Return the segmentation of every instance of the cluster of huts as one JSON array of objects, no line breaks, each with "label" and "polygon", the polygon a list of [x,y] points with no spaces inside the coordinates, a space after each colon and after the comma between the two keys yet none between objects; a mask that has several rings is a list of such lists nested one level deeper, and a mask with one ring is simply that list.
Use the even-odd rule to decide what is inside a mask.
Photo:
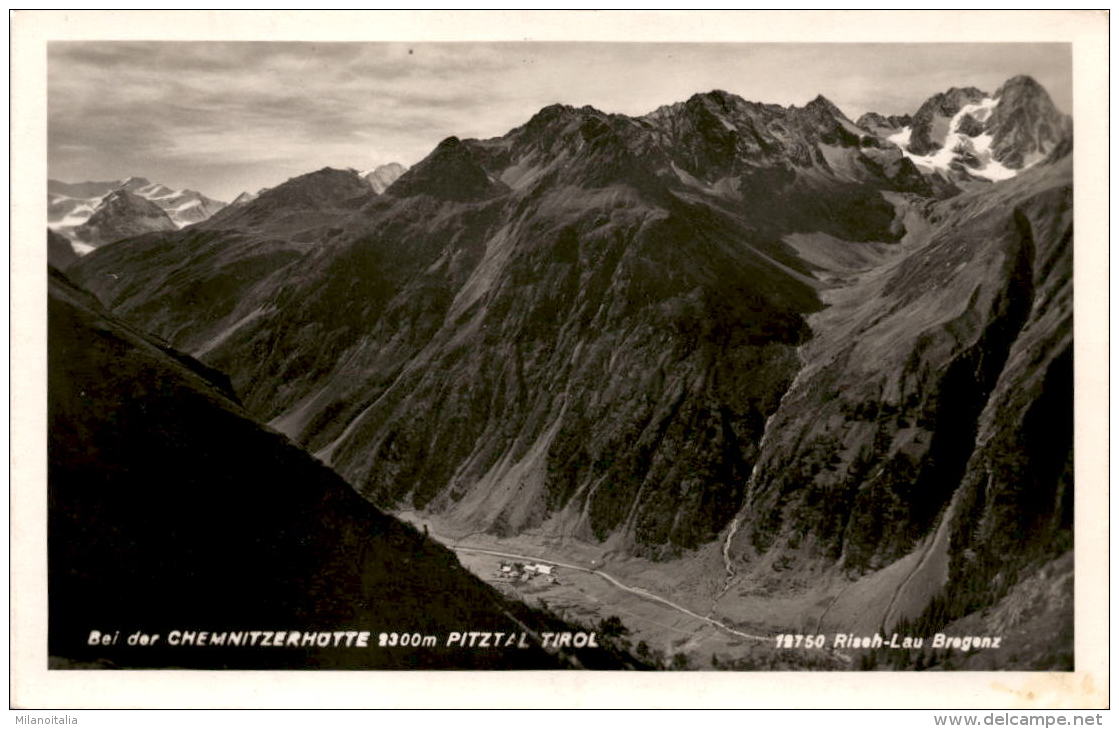
[{"label": "cluster of huts", "polygon": [[536,578],[540,578],[549,584],[553,584],[557,582],[554,565],[539,563],[503,562],[499,564],[497,576],[509,582],[528,582]]}]

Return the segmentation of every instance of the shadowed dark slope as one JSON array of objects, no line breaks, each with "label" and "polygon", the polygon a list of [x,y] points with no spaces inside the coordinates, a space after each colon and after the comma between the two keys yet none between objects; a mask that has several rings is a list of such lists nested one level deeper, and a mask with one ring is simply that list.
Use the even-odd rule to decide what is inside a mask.
[{"label": "shadowed dark slope", "polygon": [[74,251],[71,243],[68,239],[48,228],[47,233],[47,254],[48,264],[57,268],[63,270],[79,259]]},{"label": "shadowed dark slope", "polygon": [[[215,371],[108,317],[93,298],[52,271],[49,308],[49,538],[50,654],[64,665],[192,667],[198,668],[363,667],[558,668],[574,664],[538,648],[457,650],[442,647],[449,630],[513,631],[558,629],[566,625],[506,601],[464,570],[451,552],[368,504],[335,474],[280,436],[249,421]],[[220,632],[240,630],[299,631],[370,630],[373,634],[369,648],[169,647],[166,641],[171,630]],[[379,631],[416,632],[439,635],[440,647],[393,649],[376,646]],[[575,657],[587,667],[622,667],[625,663],[607,651],[582,650]],[[89,631],[122,631],[121,646],[88,646]],[[155,647],[123,646],[126,635],[138,630],[164,636]]]}]

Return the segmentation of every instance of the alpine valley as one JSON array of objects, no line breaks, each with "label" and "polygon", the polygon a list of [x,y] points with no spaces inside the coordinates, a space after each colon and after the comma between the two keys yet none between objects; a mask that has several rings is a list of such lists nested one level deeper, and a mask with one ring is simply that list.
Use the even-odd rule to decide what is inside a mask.
[{"label": "alpine valley", "polygon": [[[57,192],[75,199],[106,195],[75,232],[99,247],[66,266],[68,280],[97,297],[113,321],[178,351],[194,372],[225,373],[222,410],[237,409],[313,454],[375,507],[412,522],[455,549],[463,565],[509,595],[587,624],[619,615],[638,653],[676,667],[1062,669],[1072,668],[1073,457],[1072,124],[1034,79],[1017,76],[992,92],[951,88],[904,115],[866,114],[854,122],[822,95],[804,106],[781,107],[714,90],[636,117],[553,104],[497,139],[445,139],[414,167],[314,171],[224,206],[201,196],[170,210],[134,184]],[[833,650],[831,635],[1001,635],[999,650]],[[500,575],[502,557],[555,564],[559,580],[511,583]],[[827,635],[827,650],[779,650],[778,634]],[[153,224],[144,229],[99,225],[99,213],[119,209]],[[355,506],[355,518],[380,523],[375,509]],[[331,519],[349,502],[332,496]],[[250,440],[281,449],[256,430]]]}]

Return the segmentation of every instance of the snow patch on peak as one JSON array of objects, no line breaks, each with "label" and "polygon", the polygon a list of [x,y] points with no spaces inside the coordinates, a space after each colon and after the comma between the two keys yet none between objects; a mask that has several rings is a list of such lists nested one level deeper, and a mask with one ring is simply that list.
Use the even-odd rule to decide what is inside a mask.
[{"label": "snow patch on peak", "polygon": [[364,172],[357,172],[358,176],[371,186],[370,187],[379,195],[408,170],[401,163],[392,162]]},{"label": "snow patch on peak", "polygon": [[[150,202],[163,211],[178,228],[205,220],[224,207],[226,203],[211,199],[192,189],[175,190],[158,182],[154,183],[143,177],[131,176],[114,182],[88,182],[71,184],[53,180],[49,184],[57,189],[48,192],[48,228],[68,237],[76,235],[75,230],[89,221],[99,207],[107,202],[134,206],[133,197]],[[80,256],[84,251],[76,249]]]},{"label": "snow patch on peak", "polygon": [[908,147],[912,132],[912,126],[905,126],[895,133],[887,137],[887,141],[891,142],[902,149],[903,153],[908,154]]},{"label": "snow patch on peak", "polygon": [[998,98],[986,97],[977,102],[965,105],[951,118],[943,144],[939,149],[927,155],[912,154],[908,149],[912,128],[907,126],[887,137],[888,141],[899,147],[904,155],[922,170],[936,172],[949,172],[955,169],[965,169],[969,175],[993,181],[1008,180],[1031,165],[1026,165],[1020,170],[1011,169],[994,159],[990,149],[994,138],[986,131],[972,138],[961,131],[963,120],[969,116],[981,124],[986,124],[999,102]]}]

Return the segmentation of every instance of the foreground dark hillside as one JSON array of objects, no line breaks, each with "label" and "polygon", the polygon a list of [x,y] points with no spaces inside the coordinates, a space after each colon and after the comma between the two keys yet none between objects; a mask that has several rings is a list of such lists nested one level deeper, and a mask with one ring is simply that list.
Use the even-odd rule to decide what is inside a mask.
[{"label": "foreground dark hillside", "polygon": [[[451,552],[368,504],[335,474],[281,437],[248,420],[223,375],[108,317],[95,299],[52,271],[49,308],[49,545],[50,655],[57,666],[240,668],[303,667],[495,668],[624,667],[624,661],[604,651],[575,650],[574,661],[538,649],[426,649],[377,647],[378,632],[435,634],[443,643],[449,631],[533,631],[571,628],[504,599],[465,571]],[[166,647],[170,630],[373,631],[369,649]],[[162,647],[88,646],[91,631],[122,632],[121,643],[135,630],[163,635]]]}]

